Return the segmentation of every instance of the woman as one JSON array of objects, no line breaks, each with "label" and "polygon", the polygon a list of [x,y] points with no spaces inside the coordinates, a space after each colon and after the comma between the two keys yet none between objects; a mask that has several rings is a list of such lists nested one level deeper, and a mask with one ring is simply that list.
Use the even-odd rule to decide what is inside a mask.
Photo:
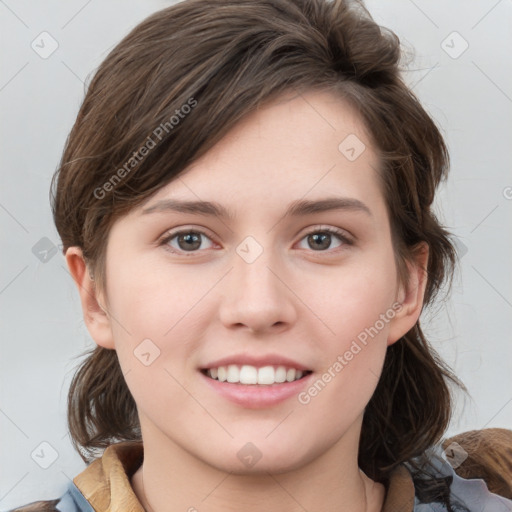
[{"label": "woman", "polygon": [[455,265],[455,252],[447,233],[430,210],[436,189],[448,172],[448,155],[440,131],[399,76],[399,39],[375,24],[360,2],[319,0],[184,1],[147,18],[113,49],[94,77],[70,135],[54,183],[53,210],[68,266],[80,294],[86,325],[97,346],[77,371],[69,392],[68,420],[73,443],[89,466],[73,480],[65,496],[16,510],[200,510],[319,510],[354,511],[511,510],[511,431],[498,429],[470,433],[439,443],[452,414],[448,383],[460,384],[422,335],[419,318],[424,307],[431,304]]}]

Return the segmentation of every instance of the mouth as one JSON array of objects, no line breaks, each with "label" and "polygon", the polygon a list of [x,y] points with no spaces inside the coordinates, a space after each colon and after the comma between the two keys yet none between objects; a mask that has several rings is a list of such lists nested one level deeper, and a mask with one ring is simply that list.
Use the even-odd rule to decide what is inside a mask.
[{"label": "mouth", "polygon": [[269,365],[258,367],[250,365],[242,365],[230,364],[230,365],[208,368],[204,368],[200,370],[205,376],[213,380],[225,383],[240,384],[250,386],[271,386],[277,384],[281,384],[294,382],[303,379],[313,372],[310,370],[302,370],[290,367],[279,365],[277,366]]}]

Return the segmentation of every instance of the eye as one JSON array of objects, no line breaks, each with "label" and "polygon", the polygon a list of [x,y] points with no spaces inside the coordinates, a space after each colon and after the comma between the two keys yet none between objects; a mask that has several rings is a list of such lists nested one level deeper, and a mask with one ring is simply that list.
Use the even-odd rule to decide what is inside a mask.
[{"label": "eye", "polygon": [[345,245],[352,245],[352,241],[340,230],[335,228],[325,227],[326,228],[317,229],[306,234],[301,240],[306,240],[306,243],[311,247],[315,248],[314,252],[325,252],[331,244],[333,236],[342,242],[337,247]]},{"label": "eye", "polygon": [[161,241],[161,245],[165,245],[166,248],[172,252],[176,253],[185,252],[199,252],[197,251],[201,246],[203,237],[211,241],[211,239],[203,231],[188,229],[171,233]]},{"label": "eye", "polygon": [[[212,248],[214,244],[211,239],[205,232],[195,229],[185,229],[170,233],[161,240],[160,244],[173,253],[182,254],[186,256],[191,256],[195,253],[199,252],[200,248],[205,249]],[[309,248],[313,248],[314,252],[327,252],[332,243],[333,236],[341,242],[335,248],[352,245],[354,243],[346,236],[344,231],[335,228],[327,227],[322,227],[308,233],[300,240],[306,240]],[[203,243],[203,237],[211,243],[206,247],[202,247]]]}]

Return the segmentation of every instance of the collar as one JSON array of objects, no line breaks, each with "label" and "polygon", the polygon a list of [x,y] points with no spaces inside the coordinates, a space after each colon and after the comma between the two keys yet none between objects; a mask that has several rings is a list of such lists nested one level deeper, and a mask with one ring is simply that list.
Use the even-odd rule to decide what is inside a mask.
[{"label": "collar", "polygon": [[[95,510],[109,512],[145,512],[133,490],[130,481],[132,476],[143,462],[143,442],[127,441],[110,445],[104,452],[101,458],[96,459],[83,471],[73,479],[75,485]],[[415,491],[411,475],[404,466],[399,466],[391,473],[386,489],[386,495],[382,512],[409,512],[413,511]]]}]

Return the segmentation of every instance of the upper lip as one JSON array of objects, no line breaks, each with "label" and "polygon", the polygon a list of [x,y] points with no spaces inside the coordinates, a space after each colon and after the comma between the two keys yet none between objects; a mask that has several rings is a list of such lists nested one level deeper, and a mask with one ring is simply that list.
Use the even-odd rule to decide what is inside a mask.
[{"label": "upper lip", "polygon": [[289,368],[294,368],[303,371],[308,371],[309,368],[289,358],[280,355],[272,354],[261,356],[257,356],[245,354],[238,355],[231,355],[206,364],[202,369],[206,369],[217,368],[221,366],[236,365],[240,366],[249,365],[257,367],[272,366],[283,366]]}]

